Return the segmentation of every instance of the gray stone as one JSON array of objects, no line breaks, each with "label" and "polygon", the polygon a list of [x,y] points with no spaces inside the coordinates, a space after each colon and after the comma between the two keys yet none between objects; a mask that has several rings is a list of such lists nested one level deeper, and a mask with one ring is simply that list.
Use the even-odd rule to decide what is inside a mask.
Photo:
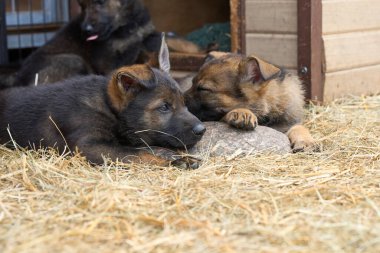
[{"label": "gray stone", "polygon": [[262,152],[272,152],[280,154],[289,153],[291,150],[289,139],[286,135],[269,127],[259,126],[253,131],[246,131],[233,128],[222,122],[204,122],[207,130],[201,141],[191,149],[189,151],[190,154],[198,156],[202,156],[206,154],[212,156],[232,156],[247,155]]}]

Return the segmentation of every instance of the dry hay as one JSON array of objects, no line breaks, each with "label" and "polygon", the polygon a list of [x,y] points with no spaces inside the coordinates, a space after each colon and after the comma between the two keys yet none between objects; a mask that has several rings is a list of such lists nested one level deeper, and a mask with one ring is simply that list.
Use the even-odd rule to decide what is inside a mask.
[{"label": "dry hay", "polygon": [[161,168],[138,164],[130,166],[110,165],[92,168],[80,157],[61,157],[51,152],[29,152],[11,151],[0,148],[0,252],[238,252],[380,252],[380,96],[342,100],[323,107],[312,105],[308,111],[308,125],[323,147],[321,152],[280,155],[258,155],[229,160],[221,158],[207,160],[200,169],[193,171],[184,171],[173,168]]}]

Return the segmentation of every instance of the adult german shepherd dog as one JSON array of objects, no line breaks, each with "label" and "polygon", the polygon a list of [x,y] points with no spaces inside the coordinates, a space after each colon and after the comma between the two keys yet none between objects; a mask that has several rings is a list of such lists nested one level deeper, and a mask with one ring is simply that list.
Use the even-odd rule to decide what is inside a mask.
[{"label": "adult german shepherd dog", "polygon": [[203,121],[209,121],[222,120],[234,127],[246,130],[253,130],[258,124],[265,125],[286,133],[295,152],[313,146],[314,142],[307,128],[301,125],[303,119],[304,93],[301,82],[297,76],[289,72],[252,55],[247,57],[240,55],[228,53],[213,52],[208,55],[203,66],[194,78],[191,86],[185,93],[186,104],[191,112]]},{"label": "adult german shepherd dog", "polygon": [[[203,124],[192,114],[188,111],[182,94],[177,83],[169,75],[169,61],[167,47],[163,45],[160,55],[160,62],[161,70],[152,68],[147,65],[136,65],[120,68],[114,72],[110,78],[94,75],[79,77],[52,84],[33,87],[20,87],[3,90],[0,94],[0,143],[4,144],[14,142],[23,147],[55,147],[61,152],[67,147],[72,151],[78,149],[89,161],[97,164],[103,162],[103,157],[107,156],[114,160],[118,159],[127,162],[143,161],[161,165],[168,165],[172,161],[152,154],[155,149],[149,146],[158,146],[168,148],[177,148],[190,147],[200,140],[205,130]],[[192,167],[196,166],[198,161],[186,157],[174,161],[175,165]]]},{"label": "adult german shepherd dog", "polygon": [[8,82],[15,86],[26,86],[35,83],[35,75],[39,73],[38,84],[44,84],[59,81],[78,75],[91,74],[106,75],[122,66],[147,62],[147,55],[151,52],[159,52],[161,40],[160,35],[155,29],[146,8],[140,0],[78,0],[82,10],[81,14],[65,26],[46,44],[37,50],[25,60],[19,72]]}]

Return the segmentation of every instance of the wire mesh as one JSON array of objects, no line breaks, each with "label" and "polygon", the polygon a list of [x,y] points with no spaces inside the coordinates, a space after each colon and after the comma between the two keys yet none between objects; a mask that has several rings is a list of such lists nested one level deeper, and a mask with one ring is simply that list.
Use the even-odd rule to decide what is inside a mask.
[{"label": "wire mesh", "polygon": [[[45,44],[63,24],[69,20],[69,0],[5,0],[5,6],[2,10],[5,17],[5,34],[0,34],[0,43],[7,46],[9,62],[20,62],[36,48]],[[5,60],[3,59],[0,64],[4,64]],[[2,58],[5,58],[4,53]]]}]

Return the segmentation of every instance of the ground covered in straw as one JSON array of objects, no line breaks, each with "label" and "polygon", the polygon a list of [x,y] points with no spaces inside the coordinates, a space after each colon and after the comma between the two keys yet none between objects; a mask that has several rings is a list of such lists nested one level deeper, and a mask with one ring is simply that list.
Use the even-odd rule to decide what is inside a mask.
[{"label": "ground covered in straw", "polygon": [[30,152],[10,151],[0,147],[0,252],[193,252],[380,252],[380,96],[341,100],[324,107],[312,106],[308,111],[308,126],[322,146],[322,152],[281,155],[256,155],[227,161],[223,158],[207,159],[200,169],[193,171],[184,171],[173,168],[162,168],[139,164],[130,166],[114,165],[92,167],[79,157],[60,157],[50,152]]}]

